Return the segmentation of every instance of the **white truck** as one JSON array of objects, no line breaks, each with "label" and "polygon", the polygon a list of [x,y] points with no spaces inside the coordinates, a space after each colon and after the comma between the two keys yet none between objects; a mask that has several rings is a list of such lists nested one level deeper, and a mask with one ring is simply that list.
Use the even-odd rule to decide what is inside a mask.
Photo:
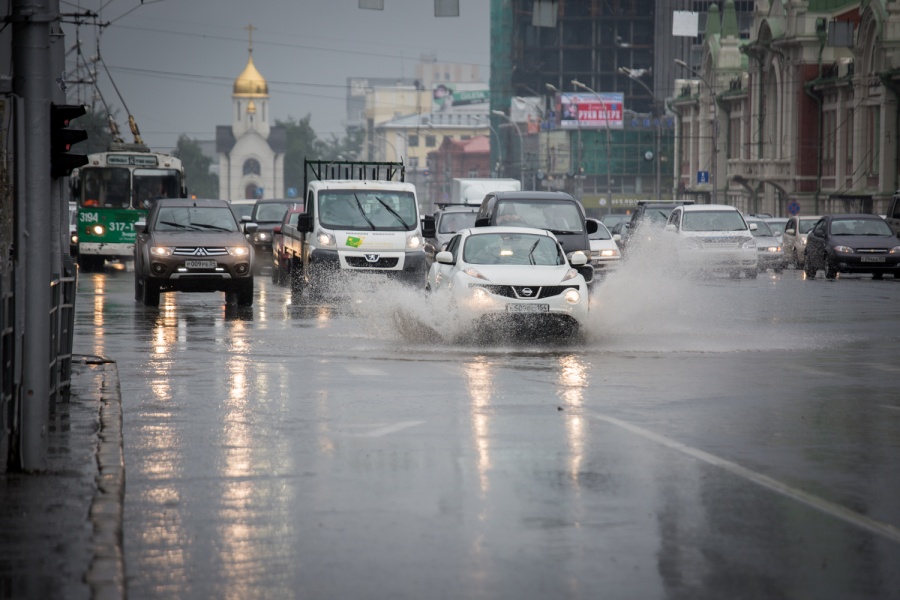
[{"label": "white truck", "polygon": [[498,191],[521,191],[521,181],[514,179],[486,178],[454,178],[452,181],[451,204],[463,204],[480,206],[482,201],[488,193]]},{"label": "white truck", "polygon": [[415,187],[405,181],[405,168],[402,163],[305,160],[305,213],[300,215],[295,226],[286,225],[281,229],[293,293],[305,291],[310,298],[341,296],[341,278],[371,275],[397,280],[415,287],[424,288],[427,276],[425,260],[424,237],[434,235],[434,219],[420,215]]}]

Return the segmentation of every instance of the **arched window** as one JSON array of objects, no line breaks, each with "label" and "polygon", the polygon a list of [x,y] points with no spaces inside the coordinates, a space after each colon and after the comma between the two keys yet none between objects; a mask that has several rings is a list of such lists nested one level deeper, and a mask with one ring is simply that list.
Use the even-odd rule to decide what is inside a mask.
[{"label": "arched window", "polygon": [[243,165],[243,175],[261,175],[261,167],[259,161],[255,159],[250,158],[245,161]]}]

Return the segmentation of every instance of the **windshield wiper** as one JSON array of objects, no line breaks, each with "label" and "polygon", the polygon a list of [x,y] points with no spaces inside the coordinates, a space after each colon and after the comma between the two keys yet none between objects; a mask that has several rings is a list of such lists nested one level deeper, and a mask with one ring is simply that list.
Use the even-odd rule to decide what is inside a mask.
[{"label": "windshield wiper", "polygon": [[192,225],[196,227],[200,227],[204,228],[213,229],[219,231],[224,231],[229,232],[234,230],[224,227],[210,224],[200,223],[193,223]]},{"label": "windshield wiper", "polygon": [[528,255],[531,266],[536,264],[536,262],[533,256],[533,253],[537,247],[541,240],[539,238],[532,246],[530,250]]},{"label": "windshield wiper", "polygon": [[581,233],[581,231],[563,230],[551,229],[547,229],[547,231],[549,231],[555,235],[564,234],[576,234]]},{"label": "windshield wiper", "polygon": [[367,222],[372,230],[375,230],[376,228],[374,224],[367,216],[357,195],[354,192],[354,198],[360,212],[363,217]]},{"label": "windshield wiper", "polygon": [[379,197],[375,195],[375,199],[387,210],[395,217],[400,221],[406,230],[410,230],[410,227],[400,215],[392,208]]},{"label": "windshield wiper", "polygon": [[175,222],[159,221],[158,224],[160,224],[175,227],[181,229],[187,229],[194,230],[197,228],[192,225],[187,225]]}]

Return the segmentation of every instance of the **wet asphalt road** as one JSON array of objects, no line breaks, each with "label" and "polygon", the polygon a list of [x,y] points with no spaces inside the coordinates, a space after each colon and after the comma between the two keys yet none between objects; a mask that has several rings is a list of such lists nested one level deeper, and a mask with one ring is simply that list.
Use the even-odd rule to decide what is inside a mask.
[{"label": "wet asphalt road", "polygon": [[857,278],[805,281],[800,271],[761,275],[758,280],[687,280],[625,268],[599,286],[584,341],[572,343],[510,339],[487,345],[455,345],[452,318],[432,310],[420,296],[398,289],[347,292],[352,301],[337,307],[292,304],[289,291],[259,277],[253,310],[225,309],[222,294],[164,294],[159,310],[134,303],[132,273],[110,268],[80,278],[74,351],[116,359],[121,379],[126,470],[124,538],[128,598],[145,598],[900,598],[900,372],[896,361],[900,332],[900,281]]}]

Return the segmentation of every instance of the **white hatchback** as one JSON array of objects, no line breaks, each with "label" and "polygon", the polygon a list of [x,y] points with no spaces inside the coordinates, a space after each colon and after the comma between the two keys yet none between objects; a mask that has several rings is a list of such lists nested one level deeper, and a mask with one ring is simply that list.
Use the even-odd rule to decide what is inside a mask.
[{"label": "white hatchback", "polygon": [[586,265],[587,257],[581,252],[575,252],[569,263],[554,234],[542,229],[497,226],[471,228],[460,231],[448,242],[446,250],[438,253],[428,275],[427,289],[433,293],[436,304],[441,298],[454,308],[463,326],[502,324],[535,326],[547,333],[577,333],[587,316],[589,299],[586,281],[578,268]]},{"label": "white hatchback", "polygon": [[676,253],[680,267],[694,271],[726,271],[735,278],[742,272],[749,278],[756,278],[758,266],[757,246],[751,231],[756,225],[748,225],[741,214],[735,207],[727,205],[695,205],[677,206],[670,215],[666,225],[666,232],[677,236]]}]

